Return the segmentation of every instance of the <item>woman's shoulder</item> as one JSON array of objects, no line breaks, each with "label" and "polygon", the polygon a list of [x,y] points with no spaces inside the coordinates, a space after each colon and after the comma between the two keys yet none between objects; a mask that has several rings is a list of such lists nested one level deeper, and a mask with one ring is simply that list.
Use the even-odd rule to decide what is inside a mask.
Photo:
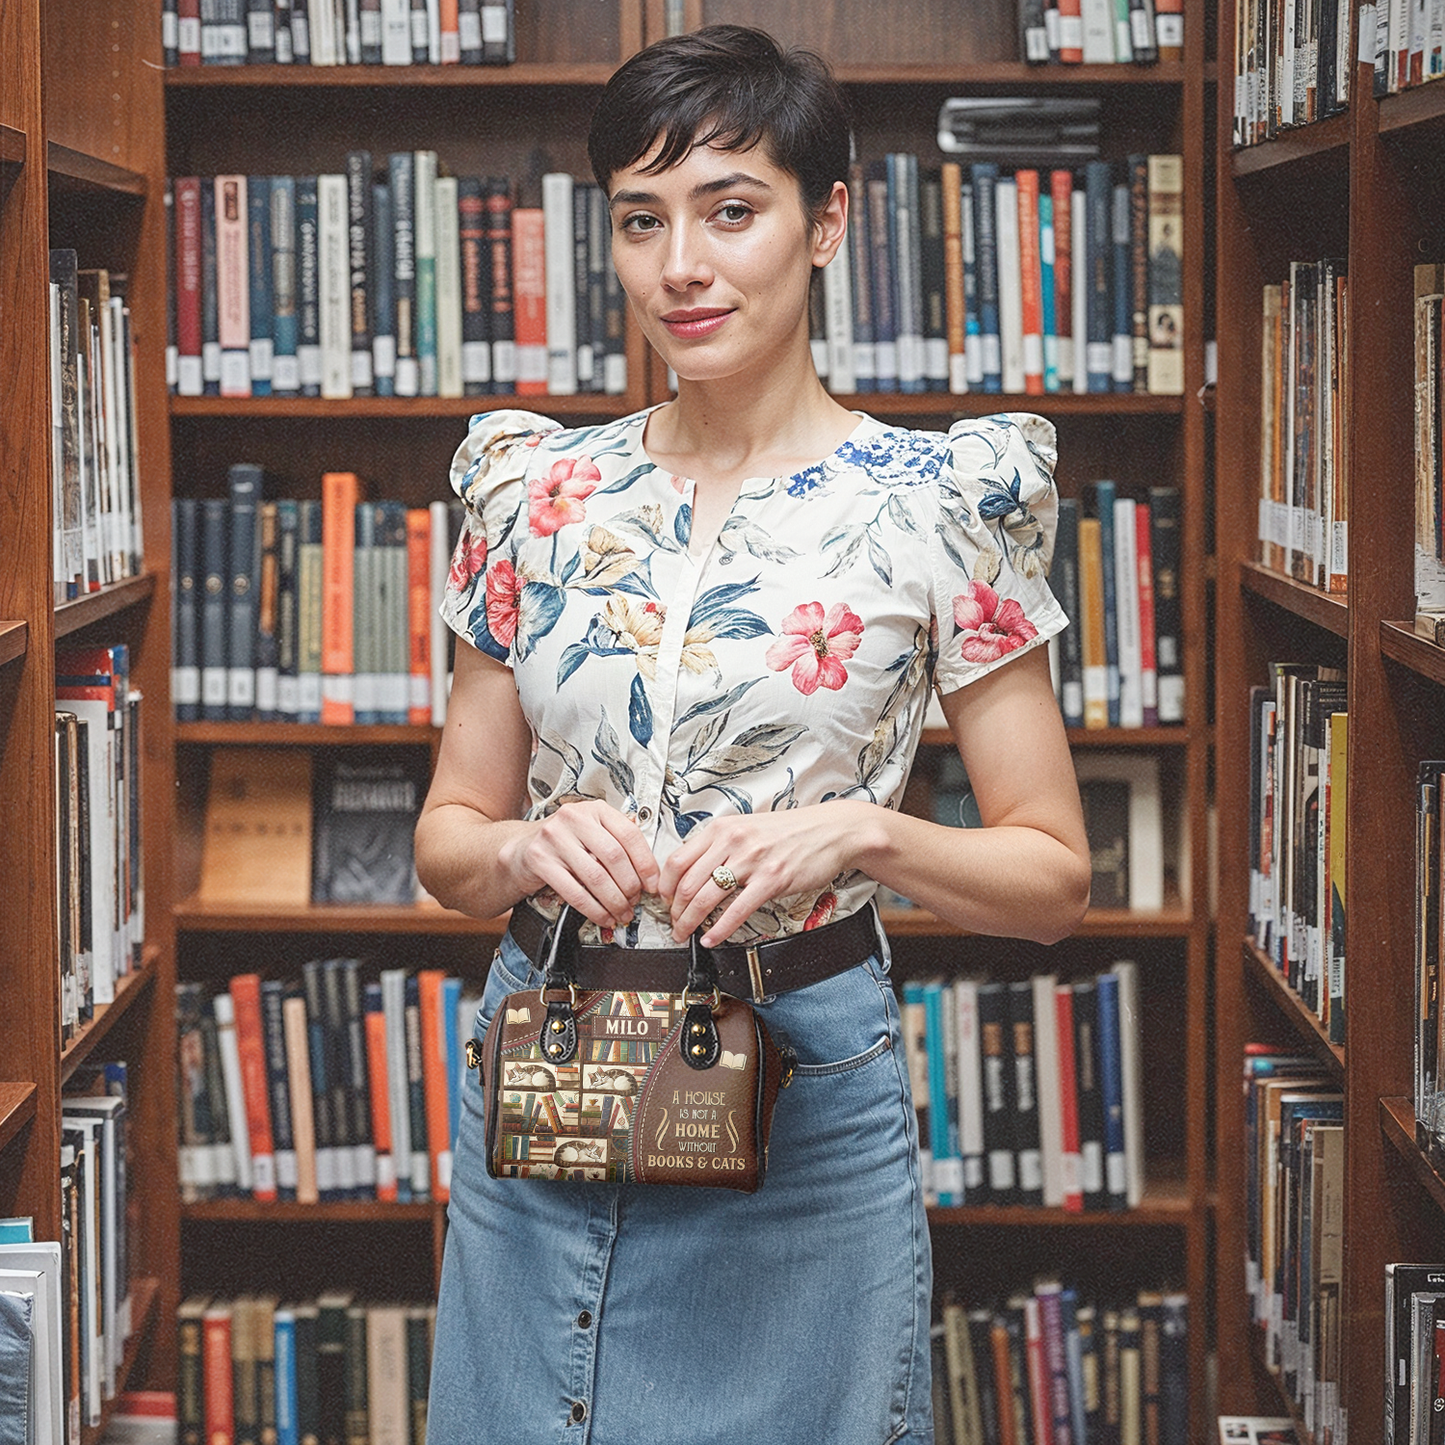
[{"label": "woman's shoulder", "polygon": [[858,427],[838,453],[838,460],[866,470],[872,482],[913,487],[931,483],[944,492],[976,490],[983,482],[1007,471],[1030,473],[1021,488],[1030,492],[1036,485],[1051,486],[1057,453],[1055,427],[1046,418],[1030,413],[999,413],[992,416],[967,418],[956,422],[946,431],[887,425],[864,413]]}]

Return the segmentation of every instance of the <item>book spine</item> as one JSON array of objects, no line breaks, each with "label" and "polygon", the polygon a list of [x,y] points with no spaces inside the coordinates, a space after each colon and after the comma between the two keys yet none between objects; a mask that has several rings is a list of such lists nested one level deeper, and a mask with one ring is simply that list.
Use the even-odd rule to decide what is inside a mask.
[{"label": "book spine", "polygon": [[275,503],[276,553],[276,707],[279,720],[292,721],[297,719],[300,710],[298,670],[299,646],[298,580],[299,510],[295,499],[282,499]]},{"label": "book spine", "polygon": [[[485,243],[489,259],[490,284],[491,390],[494,394],[509,394],[514,391],[517,378],[517,358],[515,334],[515,304],[513,286],[512,214],[513,204],[509,182],[503,177],[488,177],[484,185],[485,223]],[[610,266],[607,271],[615,283],[615,274]]]},{"label": "book spine", "polygon": [[201,694],[199,637],[198,560],[198,504],[194,498],[177,497],[172,500],[172,654],[171,687],[175,716],[178,721],[194,721],[199,719]]},{"label": "book spine", "polygon": [[545,315],[545,330],[547,354],[547,392],[557,395],[569,395],[577,392],[577,299],[574,268],[573,179],[569,174],[555,172],[542,176]]},{"label": "book spine", "polygon": [[1181,155],[1152,155],[1147,158],[1148,226],[1147,390],[1153,394],[1182,395],[1184,388],[1183,223],[1183,163]]},{"label": "book spine", "polygon": [[467,395],[481,395],[489,392],[492,378],[490,331],[491,252],[487,242],[487,225],[484,183],[479,177],[462,177],[458,183],[458,227],[461,297],[461,367],[463,392]]},{"label": "book spine", "polygon": [[1111,194],[1112,330],[1111,381],[1114,392],[1133,392],[1133,338],[1131,220],[1130,186],[1126,181],[1113,185]]},{"label": "book spine", "polygon": [[1140,689],[1143,727],[1154,727],[1159,723],[1156,630],[1150,506],[1145,502],[1135,503],[1134,532],[1136,551],[1135,557],[1139,621],[1140,671]]},{"label": "book spine", "polygon": [[1086,280],[1087,340],[1086,345],[1087,391],[1106,392],[1112,389],[1112,327],[1113,323],[1111,237],[1112,180],[1109,163],[1091,160],[1085,168]]},{"label": "book spine", "polygon": [[849,267],[852,290],[851,307],[854,329],[853,373],[855,389],[861,394],[876,390],[876,365],[874,343],[872,286],[867,185],[862,165],[855,161],[849,169],[849,225],[846,243],[849,249]]},{"label": "book spine", "polygon": [[520,395],[546,394],[548,382],[547,358],[546,259],[544,212],[539,208],[514,207],[512,214],[512,239],[514,322],[516,346],[516,393]]},{"label": "book spine", "polygon": [[425,396],[438,395],[437,348],[436,235],[436,202],[437,156],[435,151],[419,150],[414,153],[414,187],[413,207],[415,259],[415,346],[419,375],[419,394]]},{"label": "book spine", "polygon": [[322,968],[323,1014],[327,1082],[330,1101],[330,1120],[337,1195],[342,1198],[360,1198],[356,1170],[358,1156],[352,1083],[353,1075],[344,981],[345,959],[334,958],[325,961]]},{"label": "book spine", "polygon": [[1043,1202],[1043,1186],[1037,1064],[1032,983],[1028,980],[1014,980],[1007,987],[1009,1034],[1009,1065],[1013,1080],[1013,1133],[1018,1172],[1018,1203],[1037,1206]]},{"label": "book spine", "polygon": [[262,487],[261,469],[253,464],[237,463],[229,469],[230,510],[229,527],[230,531],[227,618],[227,717],[234,721],[250,721],[256,704],[255,651],[259,510]]},{"label": "book spine", "polygon": [[871,169],[866,182],[868,236],[867,240],[873,320],[875,381],[878,392],[893,392],[899,390],[898,325],[893,276],[894,268],[890,250],[890,206],[887,176],[876,174]]},{"label": "book spine", "polygon": [[982,391],[997,392],[1002,390],[1002,368],[999,308],[999,262],[997,242],[997,205],[998,167],[990,163],[972,165],[972,176],[976,245]]},{"label": "book spine", "polygon": [[406,544],[405,557],[406,578],[405,597],[407,630],[406,722],[423,727],[431,722],[431,603],[430,580],[431,520],[429,508],[410,508],[405,513]]},{"label": "book spine", "polygon": [[397,324],[395,286],[395,251],[396,229],[389,179],[375,181],[372,188],[373,243],[371,276],[373,385],[378,396],[395,395],[397,349]]},{"label": "book spine", "polygon": [[1116,498],[1114,505],[1114,539],[1113,572],[1115,584],[1115,609],[1119,678],[1119,725],[1128,728],[1143,727],[1142,680],[1142,655],[1140,641],[1138,587],[1138,555],[1135,534],[1136,505],[1130,498]]},{"label": "book spine", "polygon": [[1053,312],[1057,337],[1056,346],[1057,385],[1059,391],[1071,391],[1075,385],[1074,292],[1077,284],[1074,234],[1073,175],[1069,170],[1056,169],[1050,172],[1050,193],[1053,227]]},{"label": "book spine", "polygon": [[1150,546],[1153,567],[1156,669],[1158,676],[1158,717],[1161,724],[1184,723],[1185,703],[1182,649],[1182,630],[1180,500],[1178,489],[1173,487],[1152,487],[1149,494]]},{"label": "book spine", "polygon": [[349,725],[355,718],[354,637],[354,577],[356,516],[359,498],[359,483],[354,473],[324,473],[322,485],[322,562],[321,721],[331,724]]},{"label": "book spine", "polygon": [[217,331],[220,350],[220,395],[244,397],[251,395],[250,355],[251,323],[249,292],[247,176],[222,174],[214,179],[216,252]]},{"label": "book spine", "polygon": [[297,328],[296,354],[299,392],[305,396],[320,396],[323,375],[320,338],[319,207],[317,178],[313,176],[296,177],[296,260]]},{"label": "book spine", "polygon": [[345,174],[326,174],[316,177],[318,205],[317,244],[319,347],[321,366],[320,394],[327,399],[347,399],[352,395],[351,328],[351,286],[348,199],[348,180]]},{"label": "book spine", "polygon": [[255,719],[264,723],[278,720],[278,698],[279,666],[277,624],[278,589],[277,506],[276,502],[262,502],[258,508],[256,564],[254,573],[256,590],[255,611],[254,669]]},{"label": "book spine", "polygon": [[982,1083],[982,1045],[977,982],[969,979],[959,979],[952,985],[956,1017],[958,1134],[963,1166],[964,1203],[971,1205],[988,1202]]},{"label": "book spine", "polygon": [[201,182],[197,176],[177,178],[173,183],[174,253],[173,288],[176,318],[177,367],[176,392],[184,396],[197,396],[203,394],[201,308],[202,277]]},{"label": "book spine", "polygon": [[271,228],[271,177],[252,175],[246,181],[248,227],[247,232],[250,390],[252,396],[267,396],[272,394],[275,309]]},{"label": "book spine", "polygon": [[428,1147],[431,1159],[431,1196],[441,1203],[449,1199],[451,1167],[450,1128],[450,1111],[442,997],[444,976],[438,969],[418,972],[420,1011]]},{"label": "book spine", "polygon": [[995,186],[996,212],[995,216],[1002,388],[1006,394],[1023,393],[1025,386],[1022,302],[1022,264],[1020,243],[1017,183],[1013,176],[1001,176]]},{"label": "book spine", "polygon": [[1042,341],[1043,351],[1043,384],[1045,392],[1054,393],[1060,389],[1059,366],[1059,341],[1056,308],[1056,287],[1054,275],[1056,260],[1056,243],[1052,193],[1044,192],[1038,198]]},{"label": "book spine", "polygon": [[314,498],[298,502],[297,551],[297,721],[319,723],[321,716],[322,615],[324,583],[323,504]]},{"label": "book spine", "polygon": [[1057,1044],[1061,1155],[1061,1205],[1068,1212],[1082,1212],[1083,1206],[1081,1145],[1077,1089],[1078,1067],[1075,1052],[1075,1028],[1073,1016],[1073,993],[1070,984],[1055,985],[1054,1011],[1057,1034]]},{"label": "book spine", "polygon": [[458,398],[464,394],[462,357],[463,331],[458,195],[458,183],[455,177],[438,177],[434,183],[435,239],[437,396]]},{"label": "book spine", "polygon": [[302,970],[314,1130],[317,1189],[320,1200],[339,1198],[336,1134],[332,1122],[331,1064],[326,1009],[324,964],[316,959],[305,963]]},{"label": "book spine", "polygon": [[230,995],[235,1018],[234,1029],[242,1082],[244,1113],[249,1139],[254,1198],[273,1202],[277,1197],[276,1165],[271,1121],[265,1045],[261,1014],[259,975],[248,974],[235,976],[230,982]]},{"label": "book spine", "polygon": [[1037,170],[1023,169],[1015,173],[1019,257],[1023,392],[1036,395],[1044,393],[1044,339],[1042,285],[1042,259],[1040,245],[1039,178]]},{"label": "book spine", "polygon": [[203,1391],[205,1427],[205,1439],[209,1442],[234,1439],[235,1426],[232,1359],[231,1312],[228,1306],[218,1305],[206,1309],[203,1318]]},{"label": "book spine", "polygon": [[1051,583],[1070,624],[1061,636],[1059,693],[1062,716],[1066,727],[1083,727],[1085,722],[1084,706],[1082,633],[1084,629],[1080,580],[1079,519],[1077,498],[1059,498]]},{"label": "book spine", "polygon": [[431,1198],[431,1176],[423,1036],[421,1020],[420,987],[419,977],[415,973],[406,975],[403,987],[407,1094],[411,1151],[411,1186],[414,1199],[422,1200]]},{"label": "book spine", "polygon": [[308,1023],[305,997],[299,989],[289,988],[283,993],[282,1006],[283,1039],[287,1069],[288,1111],[290,1116],[296,1173],[295,1198],[300,1203],[316,1203],[319,1197],[316,1126],[313,1106],[311,1066],[309,1052]]},{"label": "book spine", "polygon": [[955,162],[944,162],[940,172],[944,253],[944,272],[948,389],[952,393],[966,393],[969,388],[967,367],[968,321],[965,288],[964,200],[961,166]]},{"label": "book spine", "polygon": [[280,1201],[297,1199],[297,1154],[294,1136],[284,1018],[284,987],[278,980],[262,981],[260,988],[260,1006],[270,1120],[272,1128],[275,1164],[276,1196]]},{"label": "book spine", "polygon": [[280,395],[298,395],[301,388],[298,352],[299,336],[299,308],[297,264],[296,181],[292,176],[273,176],[270,183],[270,231],[272,303],[272,339],[271,384],[273,393]]},{"label": "book spine", "polygon": [[345,170],[347,218],[346,235],[350,390],[353,396],[372,395],[374,387],[371,300],[374,258],[374,200],[371,156],[368,151],[358,150],[347,153]]},{"label": "book spine", "polygon": [[401,396],[419,395],[420,373],[415,346],[416,267],[415,240],[415,161],[412,151],[392,152],[387,160],[393,222],[393,297],[395,313],[394,335],[396,355],[394,373],[394,394]]},{"label": "book spine", "polygon": [[1119,984],[1118,977],[1110,972],[1098,975],[1097,991],[1100,1085],[1104,1119],[1105,1183],[1108,1208],[1121,1211],[1128,1206],[1128,1180],[1125,1131],[1125,1112]]}]

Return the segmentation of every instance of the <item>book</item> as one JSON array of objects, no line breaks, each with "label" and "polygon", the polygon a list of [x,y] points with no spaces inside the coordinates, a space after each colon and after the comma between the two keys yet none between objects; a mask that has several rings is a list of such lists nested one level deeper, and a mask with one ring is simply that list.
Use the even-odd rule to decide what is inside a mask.
[{"label": "book", "polygon": [[412,836],[427,784],[427,761],[424,754],[379,751],[362,748],[318,755],[313,775],[312,901],[410,904],[416,899]]},{"label": "book", "polygon": [[218,747],[211,752],[198,897],[207,903],[299,906],[309,902],[312,848],[312,759],[306,750]]},{"label": "book", "polygon": [[1164,821],[1158,758],[1141,753],[1093,754],[1077,755],[1075,763],[1085,807],[1096,884],[1093,907],[1125,907],[1135,911],[1158,911],[1164,909],[1165,857]]}]

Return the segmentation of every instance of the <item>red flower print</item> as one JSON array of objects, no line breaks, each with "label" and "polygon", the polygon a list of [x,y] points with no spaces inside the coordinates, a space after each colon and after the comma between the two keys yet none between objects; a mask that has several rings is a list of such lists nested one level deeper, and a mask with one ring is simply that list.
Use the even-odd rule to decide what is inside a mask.
[{"label": "red flower print", "polygon": [[864,628],[862,620],[844,603],[836,603],[825,615],[821,603],[811,602],[796,606],[782,622],[782,634],[766,653],[766,664],[773,670],[781,671],[791,666],[793,685],[805,695],[811,695],[821,686],[833,690],[840,689],[848,679],[844,663],[857,650]]},{"label": "red flower print", "polygon": [[971,581],[965,592],[953,598],[954,620],[964,636],[961,651],[965,660],[976,663],[990,663],[1021,647],[1037,635],[1037,629],[1026,617],[1020,604],[1014,599],[1002,599],[992,587],[983,582]]},{"label": "red flower print", "polygon": [[808,931],[822,926],[831,920],[836,910],[838,901],[835,893],[828,891],[819,896],[803,925],[803,930]]},{"label": "red flower print", "polygon": [[601,478],[600,471],[589,457],[562,458],[555,462],[545,477],[534,479],[529,485],[529,524],[534,536],[550,536],[567,524],[586,520],[585,499],[592,494]]},{"label": "red flower print", "polygon": [[494,639],[503,647],[510,647],[515,637],[522,588],[526,583],[517,577],[512,562],[499,559],[488,571],[486,581],[486,607],[487,625]]},{"label": "red flower print", "polygon": [[461,534],[451,563],[448,581],[449,590],[463,591],[485,566],[487,554],[487,540],[485,535],[474,533],[469,526]]}]

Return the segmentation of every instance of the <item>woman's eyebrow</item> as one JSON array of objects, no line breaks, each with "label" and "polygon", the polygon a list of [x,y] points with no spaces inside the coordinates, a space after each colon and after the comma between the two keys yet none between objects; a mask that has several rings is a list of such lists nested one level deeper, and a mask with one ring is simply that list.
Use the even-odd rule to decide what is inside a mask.
[{"label": "woman's eyebrow", "polygon": [[[735,172],[712,180],[700,182],[690,189],[689,198],[694,200],[709,195],[743,186],[769,191],[773,189],[767,182],[748,173]],[[656,193],[637,190],[619,190],[613,194],[609,201],[609,207],[638,204],[643,205],[656,204],[659,199]]]}]

